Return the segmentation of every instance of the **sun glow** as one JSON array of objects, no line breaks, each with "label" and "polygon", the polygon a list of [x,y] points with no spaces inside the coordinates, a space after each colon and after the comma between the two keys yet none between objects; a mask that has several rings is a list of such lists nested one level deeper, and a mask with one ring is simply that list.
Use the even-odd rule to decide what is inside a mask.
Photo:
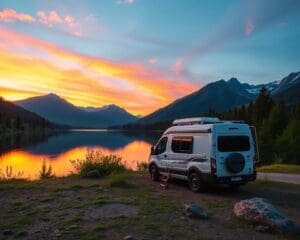
[{"label": "sun glow", "polygon": [[46,94],[50,92],[54,92],[64,98],[76,105],[85,106],[93,106],[97,107],[112,103],[120,106],[135,114],[146,114],[167,104],[179,97],[192,92],[197,89],[197,86],[185,81],[180,80],[174,76],[170,76],[158,69],[148,67],[134,63],[126,63],[113,61],[98,57],[90,56],[75,52],[35,38],[0,27],[0,95],[9,100],[18,100],[28,97]]}]

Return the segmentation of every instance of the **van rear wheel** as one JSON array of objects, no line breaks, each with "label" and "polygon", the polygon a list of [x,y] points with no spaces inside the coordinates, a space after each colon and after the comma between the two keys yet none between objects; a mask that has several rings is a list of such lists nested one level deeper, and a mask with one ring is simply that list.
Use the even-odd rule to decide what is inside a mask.
[{"label": "van rear wheel", "polygon": [[189,185],[190,189],[194,192],[199,192],[204,190],[203,183],[203,182],[201,178],[200,174],[197,173],[197,172],[194,172],[190,173],[188,177]]},{"label": "van rear wheel", "polygon": [[152,181],[159,181],[159,177],[160,175],[159,173],[159,169],[155,166],[157,165],[152,164],[149,169],[150,175]]}]

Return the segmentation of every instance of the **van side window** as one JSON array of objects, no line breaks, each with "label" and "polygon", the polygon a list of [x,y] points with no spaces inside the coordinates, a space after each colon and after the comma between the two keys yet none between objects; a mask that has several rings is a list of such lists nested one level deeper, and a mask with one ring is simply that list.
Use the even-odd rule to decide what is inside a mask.
[{"label": "van side window", "polygon": [[192,153],[193,151],[193,137],[173,137],[171,147],[173,152],[176,153]]},{"label": "van side window", "polygon": [[155,150],[155,154],[157,155],[162,153],[165,152],[167,144],[167,142],[168,138],[166,137],[165,137],[161,139],[157,145]]}]

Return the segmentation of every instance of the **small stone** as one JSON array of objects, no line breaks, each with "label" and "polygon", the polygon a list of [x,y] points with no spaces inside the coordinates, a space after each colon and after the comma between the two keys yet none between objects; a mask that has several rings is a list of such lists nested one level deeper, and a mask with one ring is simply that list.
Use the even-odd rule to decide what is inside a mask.
[{"label": "small stone", "polygon": [[124,240],[134,240],[133,236],[129,235],[128,235],[124,237]]},{"label": "small stone", "polygon": [[53,237],[57,237],[61,236],[60,231],[57,229],[55,229],[52,234]]},{"label": "small stone", "polygon": [[192,204],[186,205],[185,206],[185,212],[186,216],[191,217],[189,218],[206,219],[208,218],[208,216],[204,209],[203,209],[199,206],[193,203]]},{"label": "small stone", "polygon": [[180,220],[183,221],[187,221],[187,218],[185,217],[181,217]]},{"label": "small stone", "polygon": [[71,225],[67,228],[70,229],[68,230],[75,229],[79,226],[77,225]]},{"label": "small stone", "polygon": [[262,233],[267,233],[271,231],[271,228],[269,226],[259,225],[260,226],[256,226],[255,230]]},{"label": "small stone", "polygon": [[10,235],[14,234],[13,233],[13,231],[9,229],[7,229],[3,231],[3,234],[7,236]]},{"label": "small stone", "polygon": [[98,170],[92,170],[88,172],[87,171],[86,177],[91,178],[100,178],[101,175],[100,174]]}]

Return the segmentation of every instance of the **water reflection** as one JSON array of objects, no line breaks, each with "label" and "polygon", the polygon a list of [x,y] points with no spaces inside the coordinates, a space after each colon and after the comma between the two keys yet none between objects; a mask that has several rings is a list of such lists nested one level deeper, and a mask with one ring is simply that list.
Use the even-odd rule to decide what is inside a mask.
[{"label": "water reflection", "polygon": [[105,154],[117,154],[122,156],[123,160],[127,167],[134,169],[136,169],[137,163],[147,161],[149,154],[151,145],[157,140],[159,134],[144,135],[136,136],[119,132],[114,132],[84,131],[74,131],[54,135],[38,143],[34,142],[32,145],[23,147],[16,146],[16,148],[9,151],[4,151],[0,157],[0,168],[4,170],[6,166],[12,166],[15,173],[20,172],[18,171],[24,172],[23,177],[32,179],[36,178],[41,167],[42,161],[45,160],[47,164],[51,164],[53,170],[57,176],[64,176],[74,170],[69,160],[74,159],[83,158],[85,155],[88,148],[101,151]]}]

